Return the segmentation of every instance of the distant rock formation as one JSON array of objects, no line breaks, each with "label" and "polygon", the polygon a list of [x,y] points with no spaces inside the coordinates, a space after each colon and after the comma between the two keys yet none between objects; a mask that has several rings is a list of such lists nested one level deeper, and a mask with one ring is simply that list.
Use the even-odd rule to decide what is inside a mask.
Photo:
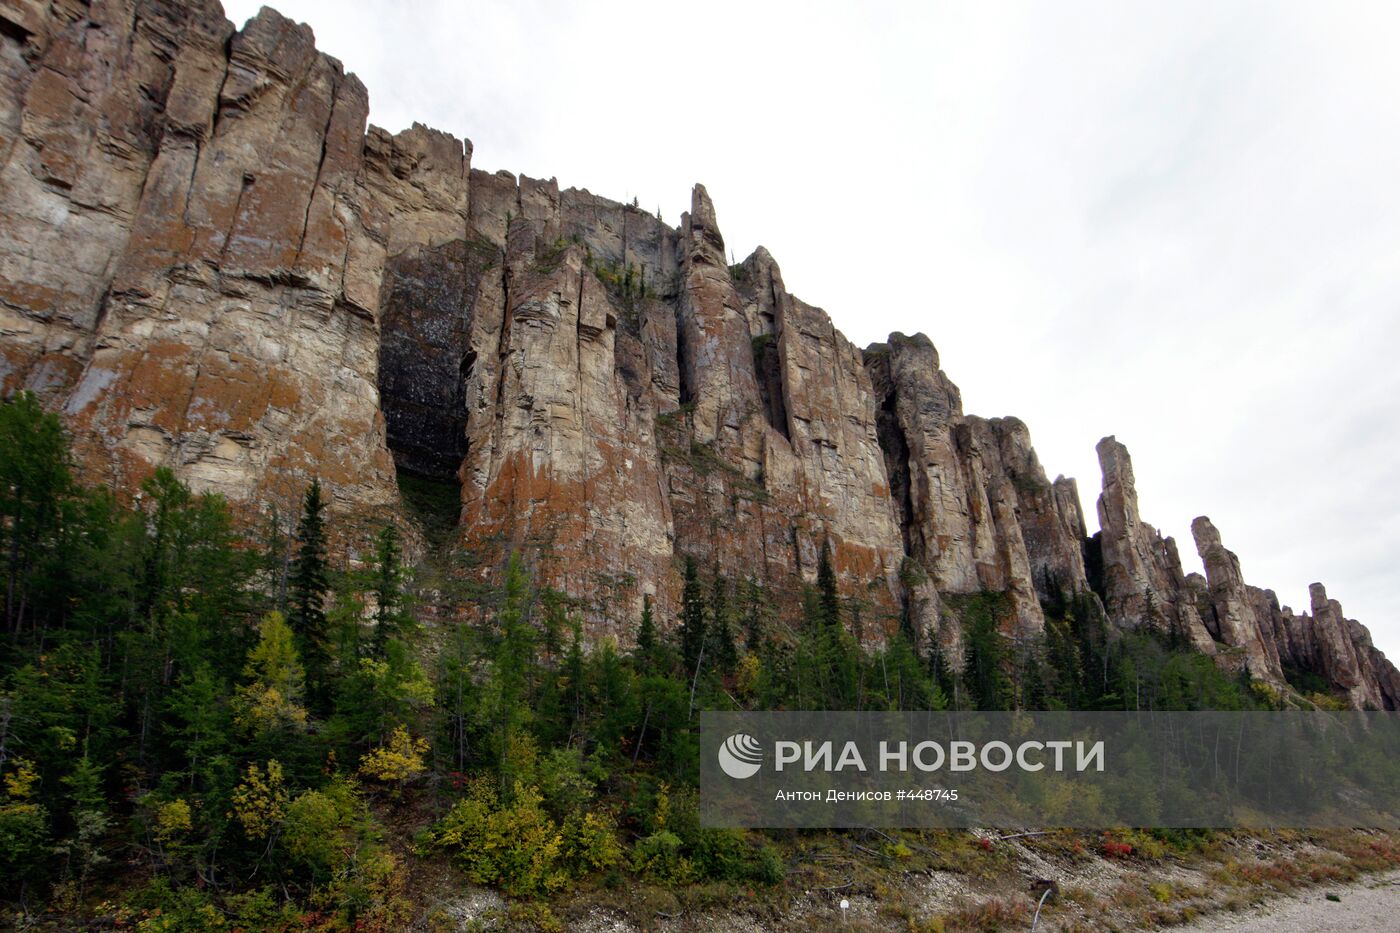
[{"label": "distant rock formation", "polygon": [[396,470],[461,483],[460,543],[481,553],[538,544],[543,575],[584,603],[591,634],[629,638],[647,594],[666,617],[678,600],[680,555],[793,598],[828,541],[860,637],[877,641],[903,624],[956,652],[960,637],[947,598],[993,590],[1007,595],[1006,634],[1031,639],[1045,628],[1045,608],[1075,596],[1099,600],[1117,628],[1155,627],[1279,687],[1293,670],[1320,675],[1354,706],[1400,707],[1400,674],[1316,584],[1310,614],[1296,615],[1251,585],[1207,518],[1192,525],[1207,576],[1184,576],[1175,543],[1141,520],[1128,451],[1111,437],[1100,442],[1099,533],[1089,539],[1075,481],[1047,478],[1019,419],[968,416],[928,337],[896,335],[861,352],[834,329],[827,313],[792,296],[766,249],[730,267],[713,203],[701,185],[677,228],[635,208],[547,181],[471,169],[471,143],[419,125],[396,135],[369,126],[366,89],[315,47],[311,31],[266,8],[237,31],[213,0],[117,0],[111,3],[23,0],[0,9],[0,369],[5,394],[28,388],[66,415],[88,475],[127,489],[160,465],[235,502],[294,504],[309,477],[320,476],[341,511],[397,509]]}]

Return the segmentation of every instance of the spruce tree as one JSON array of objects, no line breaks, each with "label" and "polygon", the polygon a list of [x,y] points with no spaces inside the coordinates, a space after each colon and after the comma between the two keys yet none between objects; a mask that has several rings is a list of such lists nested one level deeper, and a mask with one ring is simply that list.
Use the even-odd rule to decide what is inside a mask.
[{"label": "spruce tree", "polygon": [[1047,617],[1045,634],[1046,642],[1046,663],[1050,680],[1050,688],[1047,699],[1057,701],[1068,709],[1078,709],[1085,696],[1084,681],[1084,667],[1079,646],[1072,632],[1073,619],[1063,621]]},{"label": "spruce tree", "polygon": [[27,605],[26,578],[44,550],[44,542],[57,528],[61,501],[69,491],[72,482],[66,436],[61,423],[55,415],[45,412],[33,393],[22,392],[0,405],[0,526],[3,536],[5,571],[5,611],[7,630],[18,634],[25,619]]},{"label": "spruce tree", "polygon": [[964,615],[967,654],[965,666],[965,677],[976,708],[980,710],[1007,710],[1012,706],[1013,686],[1004,668],[1006,661],[1006,640],[999,629],[995,609],[984,596],[974,600]]},{"label": "spruce tree", "polygon": [[823,544],[819,559],[817,574],[818,604],[817,604],[818,619],[827,626],[841,626],[840,599],[836,576],[833,565],[829,538]]},{"label": "spruce tree", "polygon": [[763,589],[751,575],[740,583],[740,600],[745,640],[745,648],[749,653],[759,654],[764,642],[768,610]]},{"label": "spruce tree", "polygon": [[654,673],[656,654],[656,631],[650,595],[644,595],[643,610],[637,635],[634,656],[634,666],[643,675]]},{"label": "spruce tree", "polygon": [[569,624],[569,617],[567,609],[566,594],[553,588],[545,588],[541,595],[542,607],[542,627],[540,635],[540,647],[546,660],[553,662],[560,654],[563,648],[563,635]]},{"label": "spruce tree", "polygon": [[376,600],[375,631],[372,643],[374,657],[383,659],[389,638],[399,633],[406,623],[404,581],[405,573],[401,561],[401,554],[397,529],[393,524],[386,524],[380,530],[376,537],[372,590]]},{"label": "spruce tree", "polygon": [[680,636],[682,655],[687,679],[693,678],[701,665],[706,636],[705,602],[694,558],[687,557],[685,561],[683,582]]},{"label": "spruce tree", "polygon": [[716,565],[714,575],[710,605],[710,617],[708,625],[708,642],[713,659],[714,667],[722,674],[728,674],[732,672],[737,662],[737,655],[727,589],[727,584]]},{"label": "spruce tree", "polygon": [[1026,646],[1019,663],[1019,701],[1018,708],[1030,711],[1042,711],[1050,708],[1050,695],[1045,668],[1042,662],[1042,656],[1045,652],[1044,640],[1036,639]]},{"label": "spruce tree", "polygon": [[571,628],[571,638],[568,650],[563,662],[561,673],[564,681],[570,719],[569,735],[571,739],[580,733],[586,720],[587,690],[585,658],[582,646],[582,628],[578,620],[573,620]]},{"label": "spruce tree", "polygon": [[318,478],[313,480],[304,496],[302,513],[297,530],[297,550],[289,583],[291,599],[291,627],[296,636],[298,652],[305,662],[311,705],[319,712],[325,710],[330,689],[325,682],[328,673],[327,622],[324,606],[326,595],[329,589],[324,520],[325,501]]},{"label": "spruce tree", "polygon": [[512,553],[507,562],[503,602],[496,616],[497,639],[493,652],[489,686],[490,719],[494,735],[502,795],[506,794],[514,784],[512,753],[513,741],[528,721],[532,710],[529,686],[536,641],[526,617],[531,579],[518,554]]}]

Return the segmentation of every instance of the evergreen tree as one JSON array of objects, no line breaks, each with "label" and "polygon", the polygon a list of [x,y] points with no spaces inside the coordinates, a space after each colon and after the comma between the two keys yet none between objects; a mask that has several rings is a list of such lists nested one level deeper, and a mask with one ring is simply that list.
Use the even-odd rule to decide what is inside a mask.
[{"label": "evergreen tree", "polygon": [[323,513],[326,505],[318,477],[312,481],[304,496],[302,513],[297,530],[297,549],[289,582],[291,602],[291,626],[296,637],[298,650],[305,663],[309,681],[312,706],[319,711],[326,711],[330,694],[328,683],[329,654],[325,599],[330,587]]},{"label": "evergreen tree", "polygon": [[929,648],[927,658],[927,667],[931,682],[935,688],[947,698],[950,705],[957,706],[953,702],[956,698],[956,673],[948,662],[945,651],[936,634],[929,639]]},{"label": "evergreen tree", "polygon": [[823,625],[839,627],[841,623],[840,598],[830,545],[830,540],[825,539],[820,554],[817,573],[818,607],[818,618]]},{"label": "evergreen tree", "polygon": [[593,708],[592,733],[602,754],[611,756],[634,750],[629,747],[637,738],[643,714],[632,672],[619,656],[611,641],[603,641],[588,658],[588,674],[590,704]]},{"label": "evergreen tree", "polygon": [[167,706],[173,718],[169,728],[172,749],[184,760],[187,787],[192,791],[207,788],[215,779],[213,768],[214,759],[225,752],[229,743],[228,716],[222,686],[217,680],[208,662],[198,665],[190,675],[186,676],[172,693]]},{"label": "evergreen tree", "polygon": [[634,654],[634,665],[639,672],[645,675],[656,672],[657,635],[650,595],[644,595],[643,609],[636,639]]},{"label": "evergreen tree", "polygon": [[542,594],[543,614],[540,645],[544,658],[551,662],[557,658],[563,647],[563,634],[568,625],[568,612],[565,594],[552,588],[546,588]]},{"label": "evergreen tree", "polygon": [[287,608],[289,578],[293,553],[292,544],[292,530],[275,502],[269,509],[262,528],[262,570],[268,580],[273,609],[286,614]]},{"label": "evergreen tree", "polygon": [[1038,639],[1024,647],[1018,667],[1019,681],[1019,702],[1015,708],[1033,711],[1040,711],[1050,708],[1050,696],[1046,673],[1041,658],[1044,652],[1043,645]]},{"label": "evergreen tree", "polygon": [[136,709],[136,752],[145,764],[160,723],[165,697],[179,675],[186,672],[202,659],[219,658],[231,674],[244,641],[241,616],[247,610],[245,586],[249,556],[237,549],[230,512],[220,496],[196,496],[167,469],[161,468],[143,483],[137,507],[141,525],[136,541],[137,563],[132,575],[134,616],[115,638],[127,689]]},{"label": "evergreen tree", "polygon": [[1079,646],[1071,630],[1072,620],[1046,619],[1046,633],[1047,701],[1057,708],[1076,709],[1084,697],[1085,689],[1083,664]]},{"label": "evergreen tree", "polygon": [[713,669],[724,675],[732,673],[737,662],[737,653],[733,631],[732,615],[729,607],[728,590],[727,584],[716,564],[709,606],[708,635],[708,643],[713,661]]},{"label": "evergreen tree", "polygon": [[881,708],[891,710],[941,710],[947,707],[946,697],[920,661],[917,653],[907,638],[897,635],[871,659],[869,679],[873,696],[868,708]]},{"label": "evergreen tree", "polygon": [[[193,930],[221,920],[250,929],[289,926],[310,906],[335,927],[401,928],[400,872],[379,841],[384,832],[352,777],[356,769],[391,785],[421,814],[440,798],[403,787],[429,752],[408,730],[432,722],[435,786],[455,789],[459,856],[473,846],[472,871],[490,862],[494,884],[540,873],[540,894],[581,876],[625,871],[615,813],[638,836],[633,871],[648,877],[664,855],[681,878],[744,884],[759,878],[745,837],[699,828],[694,800],[699,753],[694,708],[735,702],[742,708],[937,710],[949,704],[983,708],[1258,709],[1287,700],[1191,649],[1179,630],[1117,632],[1092,593],[1064,593],[1047,602],[1044,641],[1012,646],[999,630],[1010,609],[1002,593],[948,598],[967,653],[946,657],[947,628],[918,633],[907,614],[889,645],[867,650],[846,630],[860,625],[863,590],[843,600],[829,542],[823,542],[815,578],[782,613],[804,616],[794,636],[772,624],[777,612],[757,580],[703,580],[687,560],[676,638],[660,635],[653,602],[646,598],[630,658],[604,637],[588,646],[564,592],[535,592],[520,556],[512,556],[498,588],[442,566],[443,627],[429,649],[438,667],[430,684],[412,636],[401,543],[391,526],[354,543],[372,554],[367,571],[334,575],[327,567],[324,497],[312,482],[294,535],[274,523],[261,557],[219,496],[196,496],[168,470],[156,471],[129,502],[74,482],[58,421],[23,394],[0,405],[0,554],[7,636],[0,646],[0,895],[43,899],[51,922],[65,924],[64,904],[92,891],[152,879],[133,899],[133,910],[161,909],[161,922]],[[741,635],[749,650],[735,662],[733,640]],[[148,856],[138,871],[128,867],[132,852]]]},{"label": "evergreen tree", "polygon": [[28,584],[31,571],[42,560],[58,528],[61,502],[72,487],[66,437],[57,416],[44,412],[35,395],[24,391],[0,405],[0,526],[3,530],[6,575],[5,610],[7,632],[19,634],[29,614]]},{"label": "evergreen tree", "polygon": [[529,578],[518,554],[512,553],[507,563],[503,602],[497,614],[497,639],[493,651],[487,711],[492,730],[502,795],[508,794],[514,783],[512,745],[529,718],[530,700],[527,691],[534,645],[533,633],[526,621]]},{"label": "evergreen tree", "polygon": [[994,606],[984,597],[978,597],[970,605],[964,615],[966,648],[965,679],[975,708],[981,710],[1005,710],[1011,708],[1013,697],[1012,684],[1006,672],[1006,649],[1005,638],[1000,631]]},{"label": "evergreen tree", "polygon": [[84,892],[93,870],[110,860],[103,850],[103,843],[111,824],[107,801],[102,791],[102,766],[91,758],[86,747],[71,773],[62,780],[68,789],[70,818],[73,825],[72,831],[55,846],[55,853],[61,856],[64,862],[62,872],[65,880],[75,885],[79,896]]},{"label": "evergreen tree", "polygon": [[478,685],[474,676],[476,659],[479,652],[474,632],[468,625],[459,623],[452,628],[447,642],[439,656],[436,694],[439,731],[446,741],[434,744],[435,750],[440,745],[448,751],[449,769],[460,775],[465,772],[472,747],[472,737],[477,718],[474,714],[479,704]]},{"label": "evergreen tree", "polygon": [[567,714],[570,725],[568,737],[571,742],[580,734],[587,721],[588,688],[584,653],[582,643],[582,627],[576,620],[572,626],[570,644],[562,668],[562,680],[565,687],[564,695],[567,702]]},{"label": "evergreen tree", "polygon": [[407,598],[404,588],[406,574],[401,562],[401,554],[397,528],[392,524],[385,524],[376,535],[372,590],[376,602],[375,617],[375,631],[372,643],[373,656],[383,659],[388,640],[401,633],[409,621],[405,606]]},{"label": "evergreen tree", "polygon": [[819,556],[816,586],[803,586],[803,613],[806,624],[800,634],[793,658],[796,677],[794,687],[798,709],[855,709],[859,707],[862,684],[862,661],[859,648],[842,623],[839,593],[829,543],[825,542]]},{"label": "evergreen tree", "polygon": [[705,601],[694,559],[687,556],[684,566],[680,633],[681,651],[685,677],[689,680],[698,677],[698,672],[702,663],[706,640],[706,622]]},{"label": "evergreen tree", "polygon": [[744,630],[745,650],[756,655],[760,653],[765,641],[769,612],[764,590],[753,577],[749,576],[741,582],[739,598]]}]

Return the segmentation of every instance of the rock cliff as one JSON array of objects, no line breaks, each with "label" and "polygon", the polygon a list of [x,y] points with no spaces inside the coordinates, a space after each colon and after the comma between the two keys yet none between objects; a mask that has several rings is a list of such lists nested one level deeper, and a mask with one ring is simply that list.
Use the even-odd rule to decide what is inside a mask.
[{"label": "rock cliff", "polygon": [[1115,627],[1155,627],[1277,686],[1295,671],[1317,674],[1355,706],[1400,707],[1400,674],[1316,584],[1309,615],[1278,607],[1272,593],[1249,586],[1208,518],[1192,525],[1207,576],[1185,575],[1174,543],[1141,520],[1128,451],[1111,437],[1100,442],[1099,532],[1089,539],[1075,481],[1047,476],[1019,419],[968,416],[928,337],[898,335],[860,351],[835,330],[827,313],[794,297],[765,249],[730,267],[714,204],[701,185],[677,228],[633,207],[548,181],[472,169],[470,143],[418,125],[397,135],[369,126],[365,87],[315,47],[311,31],[267,9],[236,31],[213,0],[20,0],[0,9],[0,370],[5,394],[29,389],[66,414],[86,471],[124,489],[160,465],[235,502],[291,505],[312,474],[321,477],[341,511],[399,509],[398,473],[461,485],[460,545],[484,555],[529,546],[546,578],[580,600],[592,633],[628,638],[648,594],[666,617],[675,609],[680,556],[788,596],[813,576],[821,549],[830,545],[853,629],[874,641],[902,627],[957,651],[956,595],[1005,593],[1005,633],[1033,641],[1046,625],[1046,608],[1076,597],[1100,602]]}]

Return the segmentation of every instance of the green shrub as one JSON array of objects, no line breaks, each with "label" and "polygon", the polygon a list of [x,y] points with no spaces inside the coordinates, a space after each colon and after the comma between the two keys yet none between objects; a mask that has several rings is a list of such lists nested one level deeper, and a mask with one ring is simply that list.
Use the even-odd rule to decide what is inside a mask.
[{"label": "green shrub", "polygon": [[283,900],[272,887],[266,886],[244,893],[228,897],[225,906],[227,913],[232,919],[232,926],[246,930],[289,930],[298,928],[300,911],[296,905]]},{"label": "green shrub", "polygon": [[485,778],[471,782],[468,796],[457,803],[435,829],[434,840],[437,845],[453,854],[474,882],[499,886],[509,894],[525,897],[547,894],[563,887],[569,878],[562,864],[563,839],[558,827],[541,808],[542,797],[534,787],[517,783],[513,803],[503,808],[493,787]]},{"label": "green shrub", "polygon": [[47,810],[38,804],[21,800],[0,803],[0,879],[0,891],[16,890],[20,882],[41,874],[44,869],[48,848],[47,844],[49,836]]},{"label": "green shrub", "polygon": [[212,902],[208,894],[193,887],[172,888],[167,879],[157,877],[128,897],[128,905],[141,911],[142,917],[136,924],[136,929],[145,933],[198,933],[202,931],[227,929],[228,925],[222,912]]},{"label": "green shrub", "polygon": [[682,853],[683,844],[679,836],[667,830],[662,830],[639,840],[633,848],[631,863],[632,871],[647,879],[661,884],[684,884],[696,880],[696,874],[693,864]]},{"label": "green shrub", "polygon": [[288,805],[283,830],[283,841],[289,854],[295,862],[309,869],[315,877],[324,878],[335,872],[343,863],[354,846],[349,825],[353,817],[354,802],[346,799],[341,786],[328,791],[308,790],[297,797]]},{"label": "green shrub", "polygon": [[614,823],[608,815],[594,812],[572,814],[565,822],[562,830],[563,858],[571,873],[578,876],[594,872],[605,872],[622,862],[623,850],[618,840]]}]

